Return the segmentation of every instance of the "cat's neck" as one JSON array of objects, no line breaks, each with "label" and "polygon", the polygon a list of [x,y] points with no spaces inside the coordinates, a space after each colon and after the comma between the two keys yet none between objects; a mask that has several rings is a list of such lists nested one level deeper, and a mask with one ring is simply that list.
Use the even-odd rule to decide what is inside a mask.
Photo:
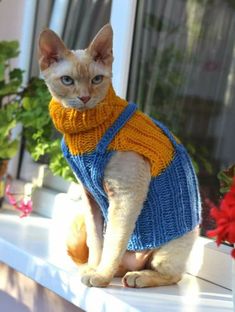
[{"label": "cat's neck", "polygon": [[56,99],[52,98],[49,107],[50,114],[55,125],[58,130],[64,134],[72,134],[89,131],[100,126],[103,127],[103,125],[110,122],[115,120],[119,111],[121,107],[124,108],[127,104],[126,100],[120,99],[116,94],[111,84],[110,87],[104,99],[93,108],[82,112],[76,109],[66,108],[59,102]]}]

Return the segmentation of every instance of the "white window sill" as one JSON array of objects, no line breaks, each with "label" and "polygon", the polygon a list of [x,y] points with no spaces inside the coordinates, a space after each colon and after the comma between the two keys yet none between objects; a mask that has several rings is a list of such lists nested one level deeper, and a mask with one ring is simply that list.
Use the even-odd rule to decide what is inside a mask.
[{"label": "white window sill", "polygon": [[[88,288],[81,283],[79,277],[76,266],[70,260],[65,251],[65,242],[62,237],[61,232],[62,227],[55,224],[52,220],[34,215],[26,218],[20,219],[16,213],[5,210],[0,210],[0,262],[4,263],[34,280],[38,283],[56,293],[75,305],[86,311],[113,311],[114,306],[116,311],[146,311],[150,312],[154,311],[222,311],[233,311],[232,302],[232,292],[229,290],[193,276],[186,274],[181,282],[177,285],[167,287],[163,287],[143,289],[133,289],[123,288],[119,279],[114,279],[109,288]],[[64,224],[65,229],[68,225]]]}]

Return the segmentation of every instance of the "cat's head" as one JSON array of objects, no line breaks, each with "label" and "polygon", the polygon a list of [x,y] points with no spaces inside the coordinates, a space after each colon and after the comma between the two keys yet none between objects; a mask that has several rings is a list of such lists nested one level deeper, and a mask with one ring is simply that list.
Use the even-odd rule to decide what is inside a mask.
[{"label": "cat's head", "polygon": [[39,40],[39,63],[41,72],[52,95],[54,97],[63,104],[64,107],[77,109],[81,111],[95,107],[101,101],[105,98],[111,82],[113,57],[112,52],[112,40],[113,34],[111,26],[108,24],[101,29],[89,45],[87,49],[72,51],[66,48],[65,44],[54,32],[49,29],[44,30],[40,35]]}]

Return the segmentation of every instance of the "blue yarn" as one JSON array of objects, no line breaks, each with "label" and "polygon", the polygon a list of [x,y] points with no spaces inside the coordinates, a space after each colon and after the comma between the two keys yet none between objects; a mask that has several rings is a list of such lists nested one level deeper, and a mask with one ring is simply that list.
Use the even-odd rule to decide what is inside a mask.
[{"label": "blue yarn", "polygon": [[[164,244],[185,234],[191,231],[197,226],[200,221],[200,199],[197,180],[191,161],[185,149],[181,144],[177,143],[169,130],[157,120],[153,120],[156,126],[160,128],[173,144],[175,150],[173,158],[168,167],[157,176],[151,179],[148,195],[141,212],[137,220],[136,225],[128,244],[127,249],[133,251],[157,248]],[[136,111],[136,104],[129,104],[125,110],[120,115],[111,127],[106,132],[93,152],[82,155],[72,155],[66,145],[64,139],[62,139],[62,151],[64,155],[77,177],[91,194],[99,205],[106,223],[108,218],[108,199],[103,187],[104,170],[108,162],[115,152],[107,149],[107,148],[119,130],[120,130]]]}]

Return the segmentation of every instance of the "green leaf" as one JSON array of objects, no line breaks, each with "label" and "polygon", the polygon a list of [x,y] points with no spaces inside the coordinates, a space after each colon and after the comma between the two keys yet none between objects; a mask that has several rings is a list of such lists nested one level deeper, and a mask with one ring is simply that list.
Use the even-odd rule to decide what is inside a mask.
[{"label": "green leaf", "polygon": [[186,146],[188,151],[191,155],[194,155],[196,152],[195,146],[191,145],[193,144],[188,143]]},{"label": "green leaf", "polygon": [[233,179],[235,176],[235,163],[228,168],[223,170],[218,173],[217,178],[219,179],[220,183],[220,192],[223,194],[228,192],[232,184],[233,180]]},{"label": "green leaf", "polygon": [[17,93],[19,86],[20,88],[20,83],[17,81],[13,81],[11,82],[10,82],[6,84],[5,83],[1,85],[0,90],[0,96],[2,97],[8,95],[15,94]]},{"label": "green leaf", "polygon": [[5,67],[4,63],[0,63],[0,81],[3,81],[5,77],[4,76],[5,71]]},{"label": "green leaf", "polygon": [[232,182],[232,178],[227,175],[224,171],[220,171],[217,175],[218,179],[224,182],[226,183],[224,184],[230,184]]},{"label": "green leaf", "polygon": [[20,103],[16,102],[17,101],[14,101],[10,102],[5,106],[6,118],[9,121],[13,120],[11,119],[16,119],[16,116],[17,114],[20,110]]},{"label": "green leaf", "polygon": [[16,84],[18,84],[19,88],[21,86],[23,79],[23,71],[20,69],[18,68],[13,69],[12,72],[11,70],[9,74],[10,80]]},{"label": "green leaf", "polygon": [[191,157],[192,163],[196,174],[199,174],[200,170],[198,163]]},{"label": "green leaf", "polygon": [[8,140],[4,142],[1,144],[0,155],[0,159],[9,159],[13,157],[14,157],[18,150],[19,146],[19,140],[14,140],[9,142]]},{"label": "green leaf", "polygon": [[4,62],[9,59],[17,57],[19,54],[19,45],[18,41],[0,41],[0,61],[3,62]]},{"label": "green leaf", "polygon": [[61,152],[55,157],[52,158],[50,162],[49,167],[53,175],[57,175],[69,181],[72,181],[77,182],[77,181],[71,169],[68,165]]},{"label": "green leaf", "polygon": [[30,98],[28,97],[24,97],[22,101],[22,105],[25,110],[29,111],[31,109],[31,105]]},{"label": "green leaf", "polygon": [[211,164],[205,157],[201,157],[198,159],[200,159],[202,164],[204,167],[207,173],[208,172],[210,174],[214,173],[213,172],[213,169]]},{"label": "green leaf", "polygon": [[227,187],[221,187],[220,189],[220,193],[223,194],[227,193],[230,189],[230,186],[225,186]]},{"label": "green leaf", "polygon": [[10,130],[14,128],[16,125],[16,120],[11,120],[13,121],[8,122],[4,125],[1,124],[0,131],[0,137],[5,138],[3,137],[8,137],[10,133]]},{"label": "green leaf", "polygon": [[10,75],[10,79],[13,79],[22,80],[23,73],[24,71],[18,68],[16,68],[12,70],[9,74]]}]

